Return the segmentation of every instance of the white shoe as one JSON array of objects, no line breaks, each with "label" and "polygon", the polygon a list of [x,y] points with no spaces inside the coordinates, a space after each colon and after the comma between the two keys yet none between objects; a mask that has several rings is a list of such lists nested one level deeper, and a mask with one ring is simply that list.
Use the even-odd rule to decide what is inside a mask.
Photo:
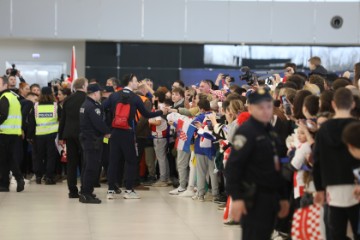
[{"label": "white shoe", "polygon": [[124,199],[140,199],[140,197],[135,191],[131,190],[126,190],[125,192]]},{"label": "white shoe", "polygon": [[108,190],[107,193],[107,199],[111,200],[116,198],[115,195],[117,193],[113,190]]},{"label": "white shoe", "polygon": [[25,184],[30,184],[30,180],[26,179],[24,179]]},{"label": "white shoe", "polygon": [[180,197],[193,197],[195,193],[194,192],[193,190],[189,189],[187,189],[187,190],[179,194]]},{"label": "white shoe", "polygon": [[163,181],[159,181],[161,180],[158,181],[151,186],[153,187],[168,187],[168,183]]},{"label": "white shoe", "polygon": [[12,176],[11,181],[10,180],[11,184],[16,184],[17,183],[16,179]]},{"label": "white shoe", "polygon": [[194,195],[192,198],[193,200],[203,202],[205,201],[204,196],[200,196]]},{"label": "white shoe", "polygon": [[204,197],[205,201],[211,201],[212,202],[214,198],[212,194],[209,192],[208,191]]},{"label": "white shoe", "polygon": [[186,189],[181,188],[183,187],[178,187],[178,188],[173,190],[168,193],[171,195],[178,195],[186,191]]}]

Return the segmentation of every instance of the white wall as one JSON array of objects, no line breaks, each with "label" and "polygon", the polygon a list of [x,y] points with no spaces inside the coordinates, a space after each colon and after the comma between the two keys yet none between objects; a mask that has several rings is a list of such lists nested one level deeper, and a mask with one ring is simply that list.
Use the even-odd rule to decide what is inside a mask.
[{"label": "white wall", "polygon": [[[227,0],[30,0],[0,0],[0,37],[25,38],[66,39],[125,41],[147,41],[217,43],[269,43],[292,44],[360,44],[360,1],[350,1],[300,0],[296,1],[272,0],[255,1]],[[330,28],[330,19],[337,14],[344,18],[344,25],[340,30]]]},{"label": "white wall", "polygon": [[[85,73],[85,41],[66,41],[34,40],[5,39],[0,39],[0,73],[3,74],[5,73],[5,62],[7,61],[11,62],[18,61],[43,62],[66,62],[67,68],[67,73],[70,73],[71,60],[72,46],[75,46],[76,50],[76,56],[78,75],[83,77]],[[33,53],[40,53],[40,58],[36,59],[32,58]]]}]

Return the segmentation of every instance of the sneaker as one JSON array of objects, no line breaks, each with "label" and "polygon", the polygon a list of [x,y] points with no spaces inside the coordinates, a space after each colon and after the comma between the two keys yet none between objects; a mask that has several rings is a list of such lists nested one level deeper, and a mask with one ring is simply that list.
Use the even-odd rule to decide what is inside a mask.
[{"label": "sneaker", "polygon": [[153,187],[168,187],[168,183],[163,181],[159,181],[161,180],[158,181],[151,186]]},{"label": "sneaker", "polygon": [[30,180],[26,179],[24,179],[25,184],[30,184]]},{"label": "sneaker", "polygon": [[226,220],[228,221],[224,222],[224,225],[227,226],[235,226],[240,225],[240,223],[233,220]]},{"label": "sneaker", "polygon": [[215,195],[213,202],[215,203],[222,204],[227,202],[227,196],[221,195],[217,195],[216,197]]},{"label": "sneaker", "polygon": [[140,199],[140,196],[133,190],[126,190],[125,192],[124,199]]},{"label": "sneaker", "polygon": [[12,176],[10,182],[12,184],[16,184],[17,183],[15,178],[16,177]]},{"label": "sneaker", "polygon": [[170,195],[178,195],[186,191],[186,189],[181,188],[183,187],[179,187],[169,192]]},{"label": "sneaker", "polygon": [[141,184],[143,184],[145,186],[152,186],[156,181],[156,177],[148,177],[147,180],[141,182]]},{"label": "sneaker", "polygon": [[219,205],[218,206],[218,210],[224,211],[225,207],[226,209],[226,204],[221,204]]},{"label": "sneaker", "polygon": [[77,192],[70,192],[68,195],[69,198],[71,199],[75,198],[79,198],[79,193]]},{"label": "sneaker", "polygon": [[207,192],[204,197],[204,200],[208,202],[212,202],[214,200],[214,196],[210,193],[212,192]]},{"label": "sneaker", "polygon": [[17,192],[22,192],[24,190],[25,182],[23,178],[18,181],[17,182],[17,190],[16,188]]},{"label": "sneaker", "polygon": [[150,189],[150,188],[145,186],[141,184],[137,186],[133,189],[140,191],[149,191]]},{"label": "sneaker", "polygon": [[193,197],[195,194],[193,190],[189,189],[187,189],[187,190],[179,194],[180,197]]},{"label": "sneaker", "polygon": [[117,188],[114,190],[116,195],[117,193],[118,195],[122,193],[122,190],[119,188]]},{"label": "sneaker", "polygon": [[45,181],[45,185],[55,185],[56,183],[56,181],[55,180],[51,178],[47,178]]},{"label": "sneaker", "polygon": [[87,204],[100,204],[101,202],[101,200],[97,198],[92,196],[93,195],[80,195],[79,200],[79,202]]},{"label": "sneaker", "polygon": [[41,184],[42,178],[40,177],[36,177],[36,184]]},{"label": "sneaker", "polygon": [[195,195],[191,198],[194,200],[201,201],[199,202],[204,202],[205,200],[204,196],[201,196]]},{"label": "sneaker", "polygon": [[111,200],[116,198],[115,195],[116,194],[115,190],[108,190],[107,193],[107,199]]}]

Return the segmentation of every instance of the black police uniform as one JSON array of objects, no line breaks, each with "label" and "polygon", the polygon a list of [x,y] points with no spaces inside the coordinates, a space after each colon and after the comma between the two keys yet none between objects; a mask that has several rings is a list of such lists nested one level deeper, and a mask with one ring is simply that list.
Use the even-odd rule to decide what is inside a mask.
[{"label": "black police uniform", "polygon": [[[280,166],[278,155],[278,138],[270,123],[265,125],[252,117],[236,130],[233,140],[233,144],[230,155],[225,168],[226,186],[227,193],[231,196],[233,200],[244,200],[247,210],[247,215],[242,216],[242,228],[243,240],[263,240],[270,239],[279,207],[279,199],[288,199],[285,182],[281,175]],[[249,96],[249,103],[267,100],[272,100],[270,95],[266,92],[258,91]]]},{"label": "black police uniform", "polygon": [[95,199],[92,194],[94,189],[94,185],[98,183],[98,173],[101,166],[101,162],[104,136],[105,135],[110,133],[110,129],[106,125],[104,121],[104,116],[102,108],[100,104],[88,96],[80,109],[80,142],[83,149],[84,156],[84,160],[82,182],[80,201],[88,203],[100,203],[97,198],[98,202],[91,202]]}]

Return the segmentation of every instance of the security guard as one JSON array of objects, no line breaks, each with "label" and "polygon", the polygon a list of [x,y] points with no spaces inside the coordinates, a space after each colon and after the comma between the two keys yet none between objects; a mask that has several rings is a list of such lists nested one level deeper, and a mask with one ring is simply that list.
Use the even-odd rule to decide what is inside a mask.
[{"label": "security guard", "polygon": [[89,84],[87,91],[88,95],[85,101],[80,108],[80,142],[83,149],[84,157],[83,171],[81,193],[78,200],[83,203],[98,204],[102,201],[93,194],[94,185],[98,183],[98,175],[101,164],[104,136],[106,139],[110,138],[110,130],[104,121],[104,115],[101,104],[99,102],[101,99],[100,86],[97,84]]},{"label": "security guard", "polygon": [[238,221],[242,220],[242,240],[261,240],[270,239],[274,226],[277,212],[279,218],[283,218],[287,216],[289,210],[288,195],[286,189],[285,181],[282,177],[280,170],[280,166],[278,154],[278,139],[270,123],[273,116],[273,99],[267,90],[261,88],[249,95],[248,100],[249,105],[248,109],[251,117],[248,121],[238,128],[234,136],[232,150],[225,169],[226,183],[226,188],[233,201],[230,210],[231,217],[234,221]]},{"label": "security guard", "polygon": [[43,87],[40,94],[39,102],[34,104],[34,115],[36,123],[36,127],[34,141],[34,146],[36,150],[36,156],[33,162],[33,166],[36,177],[36,183],[40,185],[44,174],[44,169],[46,169],[45,176],[45,185],[53,185],[57,183],[54,179],[55,175],[56,162],[59,157],[59,154],[56,148],[55,140],[57,136],[59,126],[58,113],[58,106],[53,92],[51,87]]},{"label": "security guard", "polygon": [[8,88],[8,80],[5,76],[0,78],[0,192],[8,192],[10,183],[9,178],[9,172],[11,171],[17,182],[17,192],[23,191],[25,183],[19,167],[19,160],[16,153],[18,151],[22,151],[21,147],[22,121],[21,106],[17,95]]}]

